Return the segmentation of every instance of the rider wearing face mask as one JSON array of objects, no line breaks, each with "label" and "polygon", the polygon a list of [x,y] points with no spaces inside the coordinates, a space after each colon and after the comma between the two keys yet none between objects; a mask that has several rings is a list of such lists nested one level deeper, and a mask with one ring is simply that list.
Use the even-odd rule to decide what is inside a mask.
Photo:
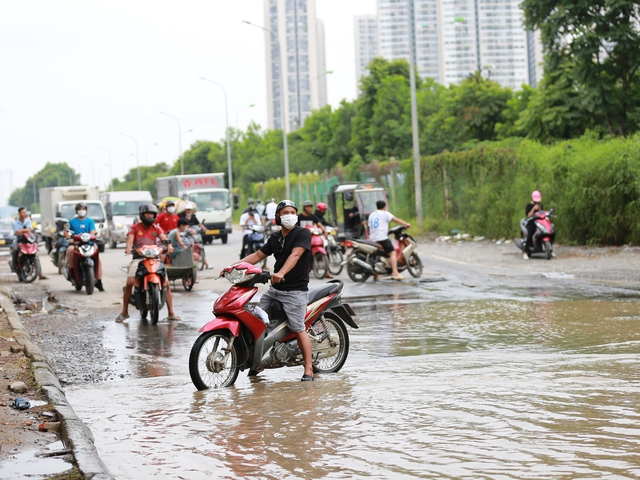
[{"label": "rider wearing face mask", "polygon": [[[264,246],[258,251],[247,256],[240,261],[256,264],[273,254],[275,258],[275,264],[271,279],[271,285],[268,291],[263,294],[260,301],[260,307],[269,313],[271,304],[276,301],[280,301],[287,316],[287,322],[289,329],[295,333],[304,361],[304,374],[301,381],[314,381],[310,339],[305,329],[304,319],[306,311],[308,296],[309,270],[311,259],[311,233],[308,229],[297,226],[298,217],[296,204],[290,200],[283,200],[277,206],[275,214],[276,223],[282,226],[282,230],[271,235]],[[256,375],[258,371],[250,370],[249,375]]]},{"label": "rider wearing face mask", "polygon": [[[87,217],[87,206],[85,202],[80,202],[75,206],[76,216],[69,221],[69,226],[74,235],[79,235],[85,232],[96,236],[96,229],[94,221],[91,218]],[[101,280],[102,272],[101,259],[99,258],[94,287],[103,293],[104,289]],[[72,243],[67,250],[67,255],[66,259],[68,268],[72,266],[73,258],[73,253],[75,249],[74,245]],[[71,238],[72,235],[65,229],[65,238]]]},{"label": "rider wearing face mask", "polygon": [[173,230],[177,227],[179,216],[175,212],[175,202],[170,200],[166,203],[165,210],[157,216],[156,220],[156,224],[158,224],[167,235]]}]

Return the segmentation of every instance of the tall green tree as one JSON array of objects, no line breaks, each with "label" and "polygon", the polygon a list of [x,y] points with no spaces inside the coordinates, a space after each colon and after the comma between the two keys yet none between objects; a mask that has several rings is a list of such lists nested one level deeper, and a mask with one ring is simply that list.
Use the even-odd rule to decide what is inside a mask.
[{"label": "tall green tree", "polygon": [[549,75],[561,68],[565,68],[567,59],[571,59],[572,76],[587,102],[590,114],[613,135],[627,135],[638,130],[640,121],[640,3],[636,0],[524,0],[521,4],[526,27],[532,30],[539,29],[546,54],[544,74]]},{"label": "tall green tree", "polygon": [[28,179],[24,187],[14,190],[9,197],[9,204],[17,206],[23,205],[28,207],[33,212],[39,212],[39,189],[47,187],[76,185],[79,180],[79,175],[66,163],[47,163],[41,170]]}]

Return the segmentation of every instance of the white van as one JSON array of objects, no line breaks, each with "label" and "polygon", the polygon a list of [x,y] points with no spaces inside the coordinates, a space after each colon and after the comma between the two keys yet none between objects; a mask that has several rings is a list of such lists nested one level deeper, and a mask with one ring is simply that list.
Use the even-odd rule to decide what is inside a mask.
[{"label": "white van", "polygon": [[101,193],[101,200],[106,210],[108,230],[108,241],[111,248],[116,248],[117,244],[121,242],[126,242],[127,238],[127,234],[131,226],[139,216],[139,208],[141,204],[153,203],[152,194],[147,191],[114,191]]}]

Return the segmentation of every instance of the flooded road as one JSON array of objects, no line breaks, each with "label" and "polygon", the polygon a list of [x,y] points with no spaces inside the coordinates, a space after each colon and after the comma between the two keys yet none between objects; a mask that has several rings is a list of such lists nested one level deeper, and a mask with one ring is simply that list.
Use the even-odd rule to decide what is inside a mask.
[{"label": "flooded road", "polygon": [[127,325],[105,321],[104,342],[113,350],[124,380],[66,388],[68,400],[93,432],[100,457],[116,478],[375,478],[636,478],[640,476],[640,355],[640,303],[635,291],[598,286],[581,286],[562,278],[536,282],[511,278],[507,288],[499,278],[473,289],[452,282],[354,285],[348,281],[345,296],[358,315],[359,330],[349,329],[351,348],[345,367],[337,374],[319,376],[314,383],[298,382],[302,368],[272,370],[250,379],[243,372],[233,388],[197,392],[189,379],[187,357],[198,330],[211,316],[212,293],[193,292],[187,308],[181,310],[184,322],[145,325],[132,318]]}]

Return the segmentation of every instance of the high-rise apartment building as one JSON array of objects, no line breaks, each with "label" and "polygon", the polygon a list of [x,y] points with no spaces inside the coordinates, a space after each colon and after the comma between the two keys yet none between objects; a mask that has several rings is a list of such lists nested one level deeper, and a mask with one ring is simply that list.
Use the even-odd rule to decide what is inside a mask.
[{"label": "high-rise apartment building", "polygon": [[[290,131],[300,128],[312,111],[326,105],[327,100],[326,83],[326,66],[324,36],[324,25],[315,16],[315,0],[265,0],[265,25],[270,31],[265,31],[266,51],[268,115],[269,128],[281,129],[284,121]],[[280,75],[281,59],[283,64],[284,102],[284,113],[281,109],[281,94]]]},{"label": "high-rise apartment building", "polygon": [[539,35],[525,30],[522,21],[523,14],[519,7],[520,0],[378,0],[379,53],[387,59],[409,58],[409,24],[414,26],[415,64],[421,77],[430,77],[443,84],[457,83],[476,70],[505,86],[518,89],[524,83],[535,85],[540,81],[542,56]]},{"label": "high-rise apartment building", "polygon": [[367,67],[373,58],[379,56],[378,49],[378,21],[377,16],[373,15],[354,16],[354,23],[356,62],[356,81],[359,88],[361,77],[369,74]]}]

